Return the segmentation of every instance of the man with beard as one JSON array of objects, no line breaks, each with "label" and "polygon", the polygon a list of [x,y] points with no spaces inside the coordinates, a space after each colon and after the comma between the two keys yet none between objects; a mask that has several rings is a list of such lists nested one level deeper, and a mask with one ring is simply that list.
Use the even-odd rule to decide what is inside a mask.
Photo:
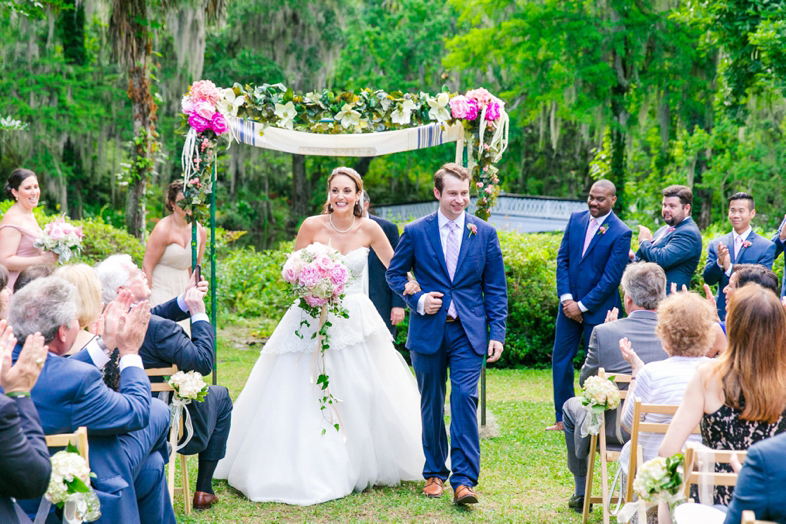
[{"label": "man with beard", "polygon": [[622,275],[628,261],[628,253],[630,249],[631,231],[612,211],[616,198],[616,189],[613,183],[607,180],[598,180],[591,187],[587,201],[588,210],[572,214],[566,227],[557,256],[557,293],[560,303],[557,314],[552,362],[553,387],[555,407],[555,424],[545,429],[563,431],[562,412],[563,404],[574,395],[574,374],[573,361],[583,336],[585,350],[594,326],[604,322],[608,312],[614,308],[622,309],[618,290]]},{"label": "man with beard", "polygon": [[654,236],[647,227],[639,225],[639,248],[635,255],[636,260],[658,263],[664,270],[667,278],[667,294],[671,292],[672,284],[676,284],[677,290],[681,290],[683,285],[689,289],[692,277],[698,265],[702,249],[702,239],[699,229],[691,217],[693,191],[689,188],[681,185],[672,185],[662,190],[662,216],[666,224],[657,230]]}]

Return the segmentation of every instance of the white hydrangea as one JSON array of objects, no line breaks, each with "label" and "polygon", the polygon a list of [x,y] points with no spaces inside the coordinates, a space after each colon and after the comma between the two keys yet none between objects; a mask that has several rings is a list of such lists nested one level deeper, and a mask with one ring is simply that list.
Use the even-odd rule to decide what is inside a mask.
[{"label": "white hydrangea", "polygon": [[56,453],[51,457],[52,471],[49,486],[46,492],[45,497],[54,504],[58,504],[65,503],[69,496],[74,491],[70,491],[66,482],[71,482],[75,478],[79,478],[84,484],[89,486],[90,482],[90,470],[85,460],[79,454],[63,450]]},{"label": "white hydrangea", "polygon": [[584,405],[604,407],[604,410],[615,409],[619,406],[621,398],[620,392],[615,383],[608,379],[601,378],[597,376],[592,376],[585,381],[582,395]]}]

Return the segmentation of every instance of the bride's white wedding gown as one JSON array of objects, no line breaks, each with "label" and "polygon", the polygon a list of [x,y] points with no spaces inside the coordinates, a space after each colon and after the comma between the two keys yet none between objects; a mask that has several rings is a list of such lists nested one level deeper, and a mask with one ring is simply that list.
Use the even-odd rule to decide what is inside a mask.
[{"label": "bride's white wedding gown", "polygon": [[[326,353],[326,371],[330,379],[330,392],[340,401],[337,406],[342,432],[337,432],[325,420],[318,401],[320,390],[313,383],[312,353],[317,343],[311,337],[317,322],[295,305],[289,309],[262,350],[244,388],[234,405],[226,456],[218,465],[215,478],[223,478],[253,501],[272,501],[301,505],[309,505],[340,498],[373,485],[395,485],[404,480],[421,480],[425,460],[421,440],[420,398],[415,379],[402,357],[395,349],[389,332],[363,288],[366,278],[354,278],[342,303],[349,313],[349,319],[329,317],[330,348]],[[364,246],[344,255],[344,261],[355,276],[365,275],[369,250]],[[299,327],[302,319],[308,319],[310,327]]]}]

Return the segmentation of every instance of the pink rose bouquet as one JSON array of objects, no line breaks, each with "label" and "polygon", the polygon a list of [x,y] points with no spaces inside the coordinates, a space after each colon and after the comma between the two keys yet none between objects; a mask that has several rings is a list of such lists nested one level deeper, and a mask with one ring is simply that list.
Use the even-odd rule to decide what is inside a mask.
[{"label": "pink rose bouquet", "polygon": [[[299,301],[300,308],[310,316],[318,320],[318,326],[314,335],[317,340],[317,347],[314,351],[319,351],[319,358],[316,362],[318,374],[315,382],[320,391],[318,399],[323,416],[337,432],[340,428],[335,407],[336,400],[330,392],[329,385],[330,381],[326,369],[325,352],[330,346],[328,328],[332,325],[328,318],[328,313],[348,319],[348,313],[342,306],[344,291],[352,277],[339,252],[333,248],[317,242],[290,254],[282,270],[282,278],[291,285],[291,292]],[[302,320],[301,325],[311,326],[307,320]],[[303,339],[303,335],[295,330],[296,335]],[[323,427],[322,434],[327,431]]]},{"label": "pink rose bouquet", "polygon": [[301,307],[314,317],[319,317],[322,306],[327,306],[332,311],[341,309],[341,301],[343,297],[343,291],[350,280],[350,272],[342,260],[339,252],[333,248],[319,244],[313,244],[289,255],[288,259],[282,270],[282,278],[293,286],[291,290],[295,297],[301,300]]},{"label": "pink rose bouquet", "polygon": [[80,252],[82,244],[83,234],[81,226],[75,227],[67,222],[61,217],[46,225],[42,234],[34,241],[34,246],[59,254],[59,263],[65,263],[74,255],[73,251]]}]

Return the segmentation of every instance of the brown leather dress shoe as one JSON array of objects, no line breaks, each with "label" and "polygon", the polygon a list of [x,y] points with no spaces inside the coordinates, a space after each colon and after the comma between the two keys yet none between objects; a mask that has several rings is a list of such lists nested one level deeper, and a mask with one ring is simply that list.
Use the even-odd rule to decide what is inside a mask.
[{"label": "brown leather dress shoe", "polygon": [[472,487],[464,485],[459,485],[454,491],[454,503],[458,505],[474,504],[478,502],[478,498]]},{"label": "brown leather dress shoe", "polygon": [[422,491],[424,495],[430,498],[436,498],[441,497],[444,491],[444,483],[439,477],[435,477],[428,478],[425,486]]},{"label": "brown leather dress shoe", "polygon": [[203,510],[208,509],[219,500],[217,496],[213,494],[199,491],[195,491],[193,499],[193,508],[196,510]]}]

